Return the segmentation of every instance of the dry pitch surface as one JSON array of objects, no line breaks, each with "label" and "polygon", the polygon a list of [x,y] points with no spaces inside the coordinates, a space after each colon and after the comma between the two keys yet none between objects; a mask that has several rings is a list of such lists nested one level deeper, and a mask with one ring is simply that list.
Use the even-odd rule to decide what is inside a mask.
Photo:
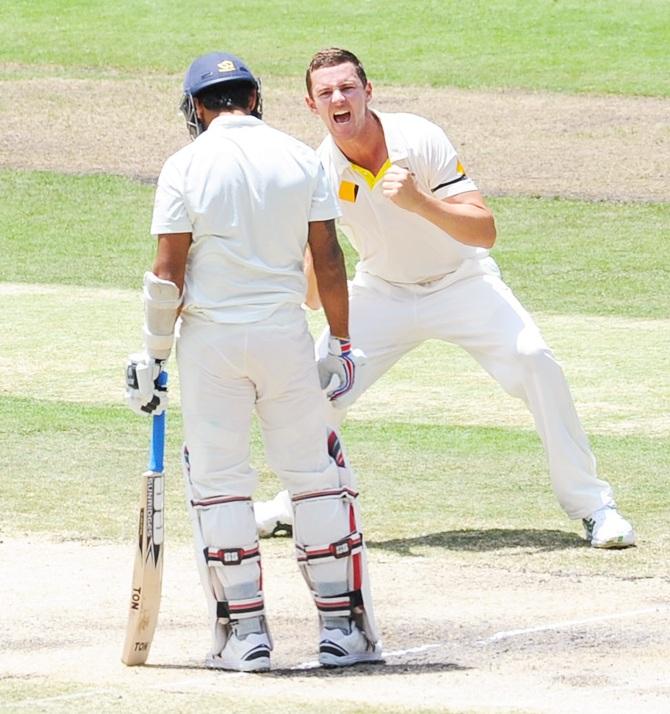
[{"label": "dry pitch surface", "polygon": [[[376,108],[392,111],[415,111],[440,123],[458,148],[464,165],[486,195],[555,195],[589,199],[667,201],[670,178],[670,118],[668,100],[655,98],[575,96],[549,93],[485,92],[380,86],[374,90]],[[0,117],[3,129],[0,139],[0,166],[73,172],[109,172],[153,181],[167,155],[182,146],[188,138],[178,109],[180,77],[156,78],[146,81],[55,78],[0,82]],[[263,83],[267,122],[316,146],[322,135],[320,121],[305,110],[299,81],[268,79]]]},{"label": "dry pitch surface", "polygon": [[[240,695],[241,700],[282,712],[330,699],[366,708],[446,711],[564,713],[606,711],[612,714],[642,711],[652,714],[670,711],[670,583],[666,575],[634,577],[588,575],[588,568],[548,569],[539,549],[519,548],[517,556],[498,559],[492,550],[489,565],[468,565],[447,550],[420,548],[410,556],[382,547],[371,547],[371,569],[387,664],[333,673],[315,668],[316,621],[287,541],[264,542],[267,595],[276,646],[272,674],[261,676],[209,672],[201,667],[208,640],[202,597],[189,548],[168,546],[162,614],[148,668],[126,669],[120,662],[132,553],[131,545],[69,542],[28,537],[0,542],[0,693],[0,711],[155,711],[154,701],[165,711],[189,711],[188,702],[201,701],[207,712],[218,696]],[[376,106],[384,110],[410,109],[439,120],[457,145],[469,171],[486,194],[554,195],[615,200],[666,200],[670,162],[670,102],[655,99],[379,87]],[[172,77],[143,82],[50,79],[2,82],[0,167],[82,172],[109,172],[153,181],[166,155],[185,143],[185,129],[176,112],[179,78]],[[268,79],[265,85],[267,120],[315,145],[320,137],[320,125],[302,109],[298,84]],[[566,536],[566,548],[580,548],[578,542]],[[631,554],[599,553],[603,560]]]},{"label": "dry pitch surface", "polygon": [[275,643],[272,672],[264,676],[207,671],[202,664],[208,642],[202,595],[190,547],[168,547],[161,617],[147,668],[125,668],[120,661],[132,554],[130,546],[94,543],[56,542],[28,538],[1,545],[0,673],[21,692],[20,702],[0,708],[4,711],[188,711],[189,697],[205,696],[206,711],[214,711],[215,695],[240,696],[242,703],[256,702],[248,711],[296,711],[298,706],[319,709],[331,698],[330,711],[341,711],[346,704],[381,712],[392,706],[404,711],[531,712],[550,714],[588,712],[667,714],[670,697],[670,663],[667,633],[670,626],[670,584],[667,578],[622,578],[581,575],[576,572],[542,572],[536,553],[517,552],[527,567],[507,569],[496,564],[492,554],[490,566],[463,566],[462,560],[438,553],[399,556],[374,547],[370,548],[372,576],[387,663],[334,672],[316,668],[316,617],[286,540],[263,543],[267,604]]}]

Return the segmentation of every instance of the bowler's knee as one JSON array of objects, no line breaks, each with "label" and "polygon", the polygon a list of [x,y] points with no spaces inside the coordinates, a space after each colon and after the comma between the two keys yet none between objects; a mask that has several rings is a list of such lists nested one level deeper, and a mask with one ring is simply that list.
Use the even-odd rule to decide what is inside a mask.
[{"label": "bowler's knee", "polygon": [[544,341],[538,330],[527,329],[521,332],[517,340],[517,359],[524,373],[528,373],[534,375],[540,375],[558,372],[562,372],[562,369],[551,350]]},{"label": "bowler's knee", "polygon": [[520,333],[516,341],[512,357],[512,363],[508,383],[504,385],[507,391],[513,396],[524,399],[527,393],[527,387],[530,381],[536,382],[557,371],[562,371],[553,354],[540,335],[536,330],[526,329]]}]

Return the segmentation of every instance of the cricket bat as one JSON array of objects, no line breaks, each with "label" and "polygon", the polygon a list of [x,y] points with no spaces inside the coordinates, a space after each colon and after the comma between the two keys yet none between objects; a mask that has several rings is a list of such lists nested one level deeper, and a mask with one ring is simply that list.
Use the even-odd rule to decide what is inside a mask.
[{"label": "cricket bat", "polygon": [[[164,449],[166,412],[152,417],[151,442],[148,470],[142,475],[137,539],[132,579],[127,628],[121,661],[130,666],[145,664],[148,657],[159,613],[161,593],[164,544]],[[167,382],[167,373],[163,371],[159,376],[159,384],[165,386]]]}]

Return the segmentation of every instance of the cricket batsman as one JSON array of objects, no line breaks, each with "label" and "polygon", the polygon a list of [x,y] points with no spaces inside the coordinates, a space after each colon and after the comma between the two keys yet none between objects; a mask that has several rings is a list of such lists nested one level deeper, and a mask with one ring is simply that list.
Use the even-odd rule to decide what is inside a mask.
[{"label": "cricket batsman", "polygon": [[[151,231],[158,239],[153,270],[144,274],[145,354],[134,365],[150,389],[130,391],[130,402],[140,411],[154,412],[163,406],[157,379],[172,347],[178,311],[180,324],[176,343],[185,441],[183,460],[198,563],[211,619],[212,645],[207,661],[209,667],[248,672],[269,670],[272,642],[265,612],[260,552],[252,500],[259,476],[250,463],[250,430],[253,411],[258,415],[269,465],[279,474],[290,496],[297,560],[315,602],[320,621],[319,660],[323,666],[338,667],[381,660],[381,650],[374,618],[356,491],[337,436],[326,425],[320,379],[336,381],[330,396],[337,401],[354,387],[357,372],[356,355],[349,338],[347,283],[343,258],[333,223],[340,211],[318,157],[312,149],[263,123],[260,84],[245,63],[233,54],[214,52],[195,59],[185,75],[182,108],[193,141],[166,160],[158,180]],[[302,305],[307,287],[302,262],[308,244],[330,331],[327,352],[317,365]]]}]

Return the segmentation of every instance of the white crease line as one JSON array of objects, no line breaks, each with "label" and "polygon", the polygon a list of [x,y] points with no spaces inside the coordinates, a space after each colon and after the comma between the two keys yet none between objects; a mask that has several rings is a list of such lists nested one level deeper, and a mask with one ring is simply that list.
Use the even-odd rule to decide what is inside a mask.
[{"label": "white crease line", "polygon": [[[36,699],[23,700],[13,703],[13,706],[29,706],[45,704],[53,702],[89,698],[104,695],[110,695],[116,698],[124,698],[125,694],[121,689],[117,690],[107,688],[103,689],[92,689],[74,693]],[[151,690],[162,690],[166,691],[177,690],[182,687],[191,689],[195,688],[200,689],[211,688],[214,686],[214,682],[210,680],[204,681],[191,678],[178,682],[165,684],[163,683],[145,686],[145,688]],[[227,679],[246,676],[246,673],[240,672],[226,672]],[[206,671],[217,671],[211,668],[202,668]]]},{"label": "white crease line", "polygon": [[437,644],[429,644],[410,648],[402,650],[393,651],[389,652],[385,651],[382,654],[383,657],[399,657],[408,654],[412,654],[445,647],[448,646],[448,643],[439,643]]},{"label": "white crease line", "polygon": [[[423,645],[402,650],[392,651],[382,651],[382,658],[391,657],[400,657],[408,654],[412,654],[445,647],[448,646],[448,643],[440,643],[436,644],[431,644]],[[309,661],[290,667],[291,670],[306,670],[321,667],[320,663],[317,661]]]},{"label": "white crease line", "polygon": [[545,631],[563,629],[592,623],[618,619],[623,619],[643,615],[659,613],[670,608],[664,607],[657,607],[612,614],[556,623],[527,628],[504,631],[499,632],[487,638],[478,641],[478,644],[486,644],[522,635]]},{"label": "white crease line", "polygon": [[[147,687],[149,689],[158,689],[168,691],[177,691],[181,688],[187,688],[191,689],[195,688],[200,689],[211,688],[216,686],[216,680],[210,678],[205,680],[201,679],[194,679],[193,677],[177,682],[165,684],[158,684]],[[209,667],[203,667],[203,672],[217,672],[217,677],[224,676],[228,679],[241,677],[245,677],[248,673],[221,670]]]},{"label": "white crease line", "polygon": [[12,703],[12,706],[30,706],[43,704],[53,702],[80,699],[107,694],[112,695],[119,699],[121,696],[117,690],[106,689],[100,689],[86,690],[79,692],[68,694],[59,695],[43,698],[17,701]]},{"label": "white crease line", "polygon": [[292,670],[306,670],[313,669],[317,668],[321,666],[318,661],[310,661],[302,663],[293,666],[288,669]]},{"label": "white crease line", "polygon": [[[568,628],[592,623],[658,613],[670,610],[670,607],[660,607],[650,608],[563,622],[528,628],[498,632],[488,638],[476,641],[481,645],[490,643],[526,634]],[[120,697],[124,695],[117,690],[107,689],[95,689],[76,693],[39,699],[17,701],[12,706],[27,706],[65,700],[71,700],[106,694]],[[382,657],[397,657],[449,646],[449,642],[423,645],[406,649],[382,653]],[[159,689],[166,690],[196,684],[203,685],[199,680],[189,679],[176,683],[151,685],[146,689]],[[308,661],[291,667],[290,670],[306,670],[320,667],[319,661]],[[227,678],[245,676],[243,672],[229,672]],[[207,685],[212,686],[209,681]]]},{"label": "white crease line", "polygon": [[657,694],[664,691],[670,692],[670,686],[664,684],[650,683],[643,684],[634,682],[632,683],[608,686],[601,689],[611,691],[632,691],[653,692]]}]

